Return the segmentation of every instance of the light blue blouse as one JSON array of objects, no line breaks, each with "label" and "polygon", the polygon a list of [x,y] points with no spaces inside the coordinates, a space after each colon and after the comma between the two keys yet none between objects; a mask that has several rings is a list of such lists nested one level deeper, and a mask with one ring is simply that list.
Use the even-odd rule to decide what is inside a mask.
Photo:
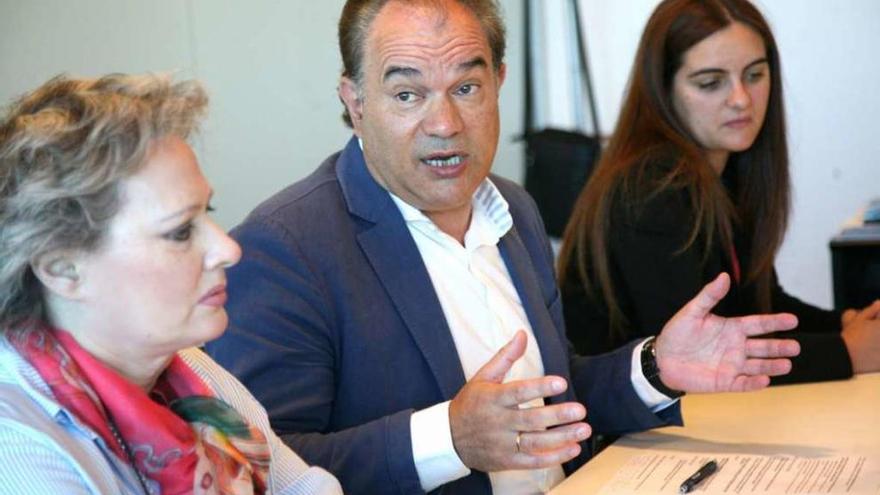
[{"label": "light blue blouse", "polygon": [[[134,470],[115,456],[99,435],[82,423],[72,414],[55,401],[49,387],[35,369],[16,352],[5,338],[0,337],[0,495],[18,495],[24,493],[42,495],[71,494],[144,494]],[[338,481],[323,469],[308,466],[272,432],[264,409],[238,381],[198,349],[186,349],[178,353],[217,395],[237,410],[265,434],[271,449],[269,487],[272,494],[342,494]],[[159,494],[158,485],[152,484],[150,493]]]}]

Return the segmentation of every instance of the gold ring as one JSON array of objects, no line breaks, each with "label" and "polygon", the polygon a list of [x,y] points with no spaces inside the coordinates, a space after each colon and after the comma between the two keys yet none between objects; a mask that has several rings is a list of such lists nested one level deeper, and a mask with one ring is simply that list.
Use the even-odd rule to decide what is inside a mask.
[{"label": "gold ring", "polygon": [[521,453],[521,442],[522,432],[517,432],[516,438],[515,439],[516,451],[517,453]]}]

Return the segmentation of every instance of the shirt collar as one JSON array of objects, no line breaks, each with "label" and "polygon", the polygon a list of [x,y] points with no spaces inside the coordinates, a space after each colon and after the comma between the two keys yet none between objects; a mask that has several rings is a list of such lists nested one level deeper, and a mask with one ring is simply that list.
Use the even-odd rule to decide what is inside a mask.
[{"label": "shirt collar", "polygon": [[[473,209],[471,223],[465,235],[465,247],[474,242],[494,245],[509,231],[513,224],[512,218],[509,212],[509,205],[492,181],[487,177],[475,191],[472,201]],[[428,223],[436,228],[431,220],[419,210],[389,191],[388,192],[407,223]],[[363,152],[363,139],[357,137],[359,147]]]},{"label": "shirt collar", "polygon": [[[472,213],[471,222],[465,235],[465,247],[477,247],[481,245],[496,245],[500,239],[509,231],[513,224],[512,218],[509,212],[509,205],[491,180],[487,177],[480,185],[475,192],[472,199]],[[397,206],[407,224],[429,224],[436,229],[432,221],[419,210],[389,191],[389,195]]]}]

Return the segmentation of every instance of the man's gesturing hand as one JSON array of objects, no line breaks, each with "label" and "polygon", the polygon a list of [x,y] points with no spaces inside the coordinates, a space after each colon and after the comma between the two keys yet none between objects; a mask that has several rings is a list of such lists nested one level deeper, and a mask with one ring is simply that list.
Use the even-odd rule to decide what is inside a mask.
[{"label": "man's gesturing hand", "polygon": [[800,352],[799,343],[789,339],[754,338],[777,331],[791,329],[797,326],[797,318],[790,314],[754,315],[735,318],[723,318],[709,312],[727,293],[730,283],[729,275],[723,273],[706,286],[667,323],[657,339],[656,350],[661,379],[669,388],[690,392],[722,392],[755,390],[769,385],[769,377],[788,373],[792,367],[789,359]]},{"label": "man's gesturing hand", "polygon": [[515,361],[524,355],[527,341],[525,332],[520,332],[482,367],[451,401],[449,409],[451,434],[455,448],[462,462],[470,468],[488,472],[515,469],[532,469],[557,465],[572,459],[581,452],[578,443],[589,437],[591,429],[583,420],[586,414],[584,406],[575,402],[519,409],[519,405],[536,399],[558,395],[566,390],[567,384],[563,377],[553,376],[501,383]]}]

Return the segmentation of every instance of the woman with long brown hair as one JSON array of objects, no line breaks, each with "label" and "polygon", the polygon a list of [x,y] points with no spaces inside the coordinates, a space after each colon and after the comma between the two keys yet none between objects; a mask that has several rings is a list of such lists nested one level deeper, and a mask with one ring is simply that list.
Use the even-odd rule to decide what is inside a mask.
[{"label": "woman with long brown hair", "polygon": [[793,372],[780,381],[809,381],[844,378],[855,372],[880,370],[880,301],[861,311],[833,312],[811,306],[785,293],[778,282],[773,263],[786,231],[790,200],[789,171],[779,53],[768,23],[748,0],[665,0],[654,10],[641,39],[629,85],[617,126],[594,174],[579,199],[563,240],[559,269],[568,335],[580,353],[593,354],[610,350],[638,337],[656,334],[671,315],[721,271],[729,272],[734,282],[729,293],[715,310],[724,316],[783,311],[795,313],[801,324],[791,335],[801,342],[801,355],[793,360]]}]

